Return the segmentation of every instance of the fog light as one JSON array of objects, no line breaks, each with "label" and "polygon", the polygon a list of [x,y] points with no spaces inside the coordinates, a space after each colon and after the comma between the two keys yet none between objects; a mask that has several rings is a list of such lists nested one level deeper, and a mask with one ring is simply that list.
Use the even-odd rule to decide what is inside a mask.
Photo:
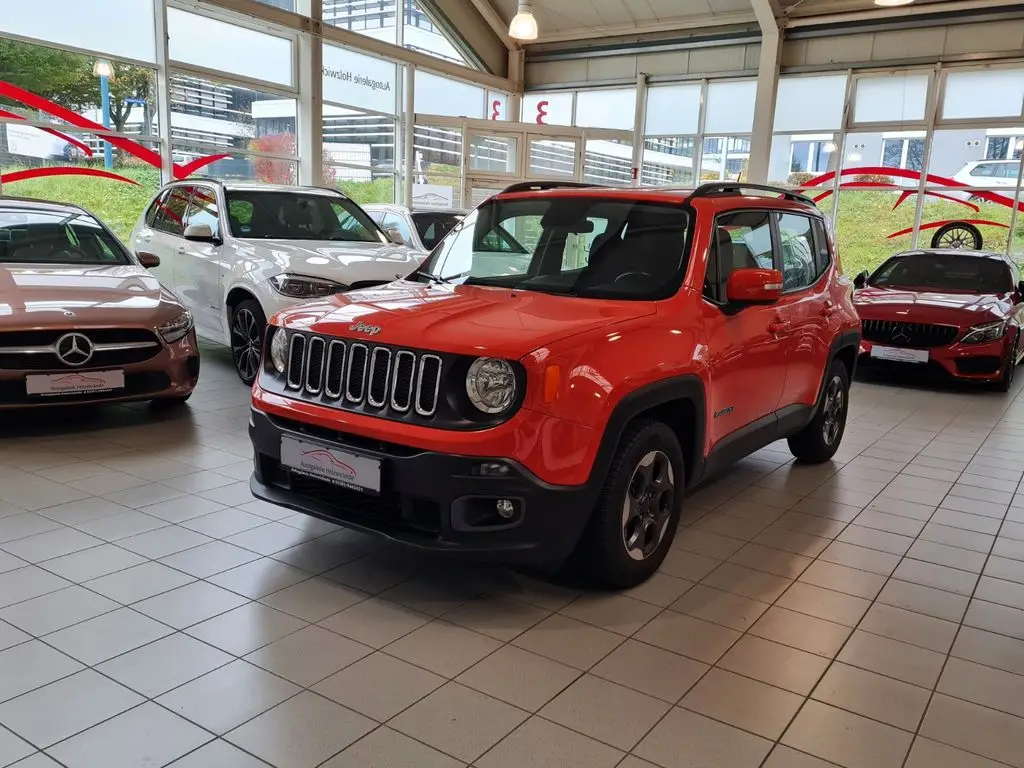
[{"label": "fog light", "polygon": [[510,467],[506,464],[499,462],[485,462],[476,465],[473,469],[473,473],[478,475],[487,477],[506,476],[510,473]]},{"label": "fog light", "polygon": [[507,499],[500,499],[496,501],[496,511],[500,517],[507,520],[512,518],[515,514],[516,511],[514,501]]}]

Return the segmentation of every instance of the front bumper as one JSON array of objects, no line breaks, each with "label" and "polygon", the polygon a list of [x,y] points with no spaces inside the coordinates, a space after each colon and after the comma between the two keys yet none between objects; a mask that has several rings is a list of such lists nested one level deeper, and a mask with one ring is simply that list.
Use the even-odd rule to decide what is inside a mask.
[{"label": "front bumper", "polygon": [[[982,344],[956,344],[928,349],[928,367],[915,363],[892,363],[901,367],[919,369],[929,367],[933,370],[939,369],[950,377],[958,380],[971,381],[991,381],[999,379],[1003,372],[1007,356],[1010,352],[1010,344],[1011,334],[1007,333],[1002,339]],[[862,361],[869,364],[882,362],[870,354],[875,343],[868,341],[861,341],[860,348]]]},{"label": "front bumper", "polygon": [[[76,368],[26,370],[0,369],[0,410],[125,402],[166,398],[181,398],[192,392],[197,384],[200,366],[199,348],[194,330],[176,342],[163,345],[158,353],[141,362],[122,365]],[[79,373],[85,375],[92,371],[118,369],[124,371],[125,388],[103,392],[39,396],[26,394],[26,375]]]},{"label": "front bumper", "polygon": [[[250,486],[255,497],[344,526],[381,535],[417,549],[468,556],[474,559],[540,567],[557,566],[570,554],[587,524],[596,495],[586,486],[557,486],[544,483],[518,463],[500,458],[491,459],[434,452],[364,438],[269,415],[253,408],[249,430],[254,448],[254,472]],[[293,472],[281,464],[281,440],[284,435],[323,447],[335,448],[381,461],[381,494],[375,495],[342,487]],[[488,477],[475,474],[482,463],[498,462],[508,466],[507,475]],[[511,520],[502,519],[495,511],[498,499],[511,501],[516,510]]]}]

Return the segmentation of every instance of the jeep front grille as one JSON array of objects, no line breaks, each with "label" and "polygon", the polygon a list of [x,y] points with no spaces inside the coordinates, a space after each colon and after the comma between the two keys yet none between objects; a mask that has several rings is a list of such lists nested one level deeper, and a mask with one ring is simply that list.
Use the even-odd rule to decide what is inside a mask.
[{"label": "jeep front grille", "polygon": [[390,410],[398,414],[406,414],[411,410],[421,417],[432,417],[437,410],[441,380],[442,360],[437,355],[355,341],[345,341],[298,333],[293,333],[289,341],[285,381],[287,390],[314,397],[326,405],[341,408],[359,406],[380,411]]}]

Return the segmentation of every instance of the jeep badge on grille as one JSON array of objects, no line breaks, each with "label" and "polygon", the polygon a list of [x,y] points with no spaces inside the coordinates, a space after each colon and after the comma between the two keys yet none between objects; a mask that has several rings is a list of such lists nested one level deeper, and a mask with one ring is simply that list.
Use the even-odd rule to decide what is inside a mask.
[{"label": "jeep badge on grille", "polygon": [[349,331],[354,332],[363,333],[370,336],[376,336],[381,330],[381,326],[368,325],[360,321],[349,326]]}]

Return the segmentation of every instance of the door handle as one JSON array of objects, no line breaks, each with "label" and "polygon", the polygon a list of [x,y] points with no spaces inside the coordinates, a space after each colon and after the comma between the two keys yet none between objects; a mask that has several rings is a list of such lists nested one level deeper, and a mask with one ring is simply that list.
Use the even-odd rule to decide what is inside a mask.
[{"label": "door handle", "polygon": [[152,239],[152,234],[148,232],[143,232],[145,233],[140,233],[137,239],[140,241],[148,243]]},{"label": "door handle", "polygon": [[185,253],[187,247],[183,246],[179,246],[177,249],[177,253]]},{"label": "door handle", "polygon": [[768,330],[772,335],[778,335],[788,330],[790,326],[789,323],[781,321],[769,323]]}]

